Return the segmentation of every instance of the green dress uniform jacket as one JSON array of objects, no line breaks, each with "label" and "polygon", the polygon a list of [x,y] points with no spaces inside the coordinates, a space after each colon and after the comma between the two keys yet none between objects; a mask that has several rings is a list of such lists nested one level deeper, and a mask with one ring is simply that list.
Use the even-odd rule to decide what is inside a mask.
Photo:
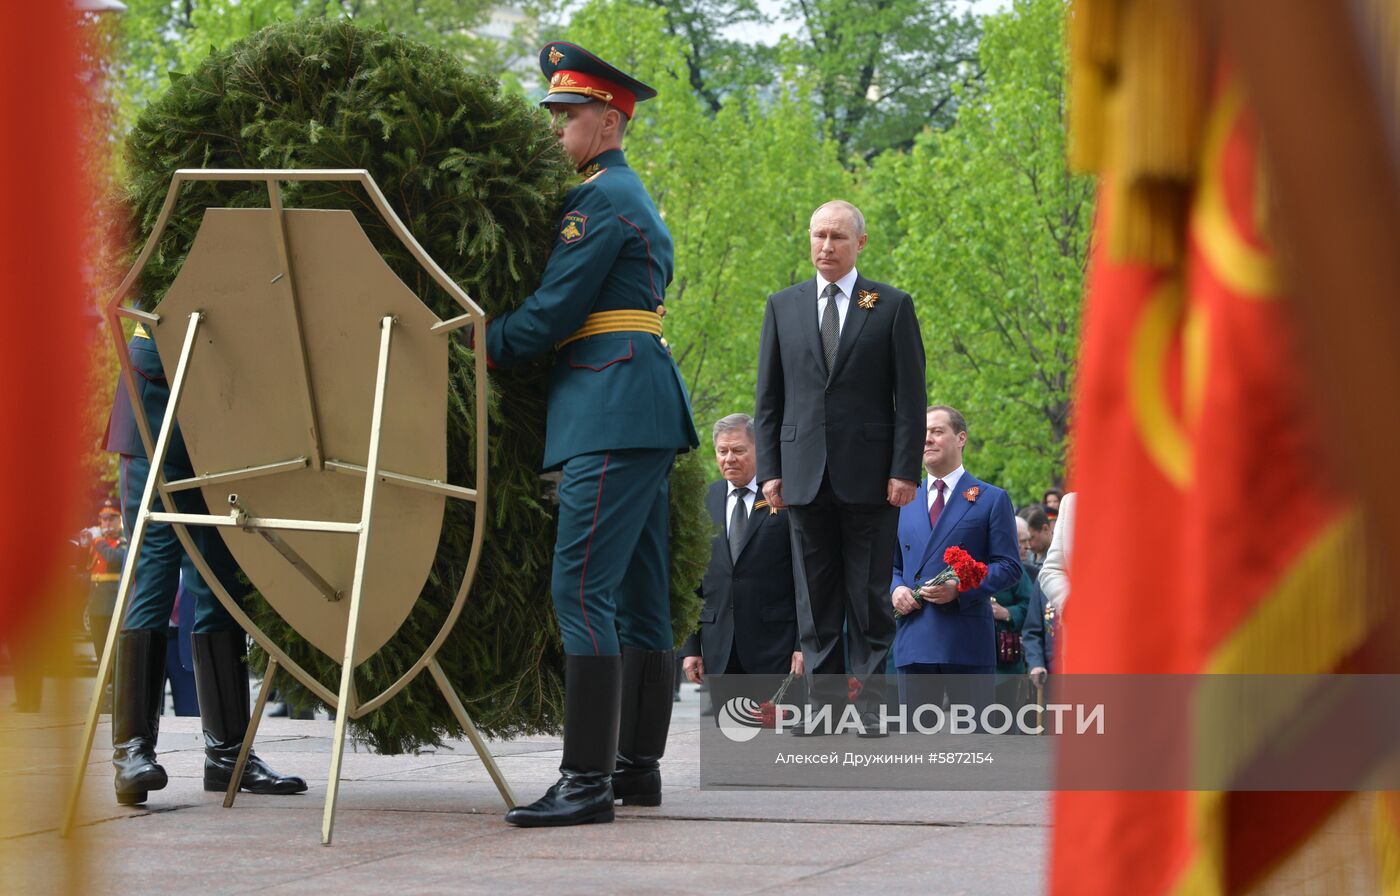
[{"label": "green dress uniform jacket", "polygon": [[[674,270],[672,239],[637,175],[627,166],[621,150],[610,150],[593,159],[587,181],[569,192],[556,242],[537,290],[516,309],[490,321],[486,339],[488,359],[496,367],[522,362],[557,348],[549,385],[544,469],[562,469],[551,590],[565,650],[570,655],[615,656],[623,646],[652,650],[671,649],[668,573],[668,475],[675,453],[698,446],[685,383],[660,333],[658,311]],[[598,328],[601,313],[608,322],[623,317],[623,326]]]},{"label": "green dress uniform jacket", "polygon": [[[487,333],[487,353],[492,365],[506,367],[542,355],[578,331],[591,313],[610,311],[657,311],[674,270],[673,241],[637,174],[627,165],[621,149],[600,154],[585,170],[597,172],[567,194],[560,230],[538,289],[518,308],[492,320]],[[544,470],[557,469],[574,456],[626,449],[688,449],[699,446],[685,384],[668,348],[657,335],[637,331],[602,333],[570,342],[557,352],[549,384]]]}]

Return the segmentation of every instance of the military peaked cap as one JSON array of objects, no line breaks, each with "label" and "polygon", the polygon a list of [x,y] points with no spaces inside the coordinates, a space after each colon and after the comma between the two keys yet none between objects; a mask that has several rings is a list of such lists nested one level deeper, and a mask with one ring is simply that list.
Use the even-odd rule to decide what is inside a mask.
[{"label": "military peaked cap", "polygon": [[601,102],[618,109],[630,119],[636,103],[656,97],[654,89],[621,71],[583,48],[569,42],[557,41],[543,46],[539,58],[541,70],[549,82],[549,92],[541,104]]}]

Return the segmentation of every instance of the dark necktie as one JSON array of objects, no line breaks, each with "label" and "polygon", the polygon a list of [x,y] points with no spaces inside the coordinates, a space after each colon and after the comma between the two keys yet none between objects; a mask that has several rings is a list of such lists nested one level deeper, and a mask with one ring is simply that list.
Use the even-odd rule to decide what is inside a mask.
[{"label": "dark necktie", "polygon": [[939,479],[934,481],[934,487],[936,491],[936,497],[929,509],[929,517],[931,528],[936,528],[938,520],[945,506],[944,495],[945,484],[943,480]]},{"label": "dark necktie", "polygon": [[839,342],[840,332],[840,325],[836,297],[841,293],[836,284],[832,283],[827,285],[823,293],[826,303],[820,322],[820,332],[826,368],[829,373],[833,368]]},{"label": "dark necktie", "polygon": [[729,530],[729,543],[732,562],[736,561],[741,550],[746,532],[748,520],[746,500],[750,490],[746,487],[734,489],[731,494],[735,499],[735,505],[731,515]]}]

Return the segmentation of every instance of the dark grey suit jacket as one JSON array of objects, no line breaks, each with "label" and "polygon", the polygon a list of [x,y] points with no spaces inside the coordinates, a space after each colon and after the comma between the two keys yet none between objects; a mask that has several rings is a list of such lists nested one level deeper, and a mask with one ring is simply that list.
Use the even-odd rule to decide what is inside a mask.
[{"label": "dark grey suit jacket", "polygon": [[873,308],[863,309],[852,295],[832,372],[828,375],[823,358],[816,305],[815,277],[769,297],[762,330],[757,377],[755,424],[759,482],[781,478],[786,503],[804,505],[814,500],[826,472],[837,500],[851,504],[883,504],[887,499],[887,480],[895,478],[916,482],[921,479],[926,403],[924,350],[911,296],[893,287],[858,275],[854,289],[879,294]]},{"label": "dark grey suit jacket", "polygon": [[747,674],[784,674],[789,671],[792,654],[799,649],[796,618],[796,595],[787,512],[771,513],[758,494],[737,562],[732,562],[724,525],[729,484],[724,480],[711,484],[705,503],[713,521],[719,526],[702,584],[704,604],[700,617],[700,629],[682,648],[682,656],[703,656],[706,673],[724,674],[733,650]]}]

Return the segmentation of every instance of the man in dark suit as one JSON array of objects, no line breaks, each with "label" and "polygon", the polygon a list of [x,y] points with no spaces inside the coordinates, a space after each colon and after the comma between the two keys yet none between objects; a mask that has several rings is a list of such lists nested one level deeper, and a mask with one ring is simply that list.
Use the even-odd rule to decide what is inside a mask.
[{"label": "man in dark suit", "polygon": [[[796,596],[787,513],[774,513],[757,491],[753,418],[745,414],[732,414],[716,422],[712,436],[722,479],[711,484],[705,504],[718,530],[701,588],[705,603],[700,615],[700,628],[683,646],[685,676],[694,683],[702,683],[707,673],[726,675],[764,675],[803,671],[803,659],[797,634]],[[736,692],[728,687],[712,695],[717,707]],[[758,701],[769,695],[748,694]]]},{"label": "man in dark suit", "polygon": [[1054,667],[1054,651],[1055,629],[1058,621],[1052,610],[1048,609],[1044,594],[1037,586],[1033,593],[1033,599],[1024,621],[1022,631],[1023,649],[1031,683],[1037,689],[1045,688],[1049,675]]},{"label": "man in dark suit", "polygon": [[854,262],[867,242],[863,216],[851,203],[832,200],[815,211],[810,224],[810,248],[817,276],[769,297],[762,331],[756,389],[757,479],[771,508],[790,508],[798,582],[798,626],[807,672],[828,678],[812,680],[813,703],[844,701],[847,670],[863,684],[857,704],[867,731],[878,725],[875,709],[883,702],[882,673],[894,630],[884,569],[893,548],[898,509],[914,499],[926,401],[924,351],[911,297],[897,288],[860,277]]},{"label": "man in dark suit", "polygon": [[[990,597],[1015,585],[1021,577],[1017,533],[1011,500],[1004,490],[978,480],[962,467],[968,428],[962,414],[946,406],[929,407],[923,459],[928,476],[918,489],[917,499],[901,511],[889,599],[899,617],[895,643],[902,703],[912,708],[925,704],[941,705],[945,694],[951,703],[985,706],[992,701],[996,667],[995,626]],[[960,592],[956,583],[923,585],[945,568],[944,551],[956,545],[987,566],[987,575],[979,587]]]}]

